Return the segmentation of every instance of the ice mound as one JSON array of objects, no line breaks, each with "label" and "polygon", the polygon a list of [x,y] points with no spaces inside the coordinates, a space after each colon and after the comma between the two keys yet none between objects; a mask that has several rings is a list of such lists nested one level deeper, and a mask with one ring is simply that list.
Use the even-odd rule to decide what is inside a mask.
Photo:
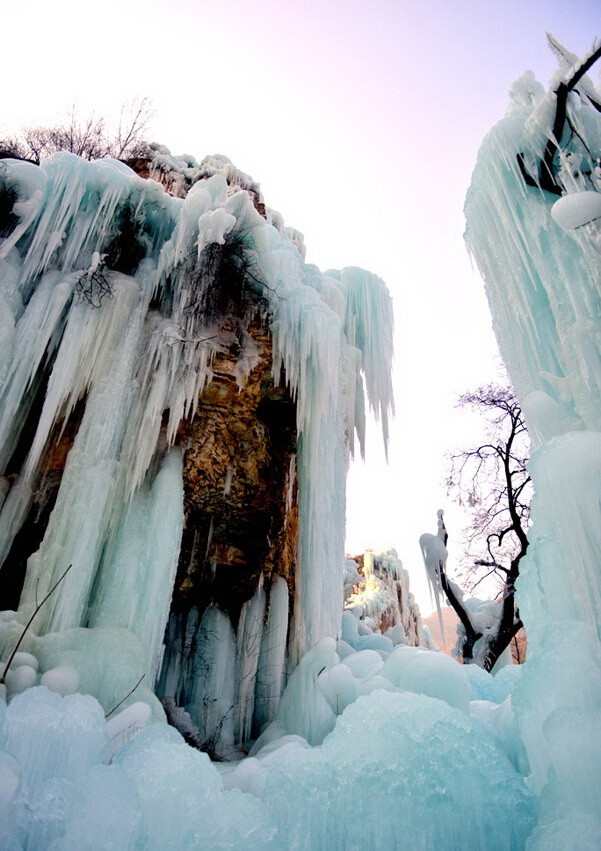
[{"label": "ice mound", "polygon": [[275,831],[261,802],[235,789],[224,792],[220,776],[206,755],[189,747],[175,730],[162,723],[152,724],[119,749],[111,764],[105,764],[108,758],[108,736],[103,709],[93,697],[76,694],[63,697],[39,686],[15,696],[7,708],[0,700],[0,746],[7,748],[0,751],[0,849],[51,849],[58,851],[165,849],[262,849],[268,847]]},{"label": "ice mound", "polygon": [[466,673],[466,668],[448,656],[419,648],[404,647],[400,646],[386,660],[380,673],[393,684],[403,689],[443,700],[451,706],[468,712],[470,695],[469,685]]},{"label": "ice mound", "polygon": [[263,800],[270,810],[288,849],[379,849],[439,850],[446,849],[522,849],[532,826],[531,800],[523,780],[492,740],[461,712],[440,701],[422,695],[379,693],[360,698],[348,707],[320,748],[291,750],[274,765],[265,785]]}]

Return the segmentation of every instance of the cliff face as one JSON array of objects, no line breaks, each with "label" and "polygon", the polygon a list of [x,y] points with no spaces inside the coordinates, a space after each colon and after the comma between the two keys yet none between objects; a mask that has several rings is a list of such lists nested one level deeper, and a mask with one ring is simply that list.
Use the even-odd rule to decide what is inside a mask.
[{"label": "cliff face", "polygon": [[174,611],[184,611],[195,605],[202,611],[212,602],[230,614],[233,623],[237,624],[241,606],[253,596],[261,577],[269,582],[273,574],[282,575],[293,590],[296,559],[298,520],[296,469],[296,411],[288,392],[282,385],[274,386],[272,375],[272,346],[269,334],[257,321],[249,326],[248,332],[256,347],[257,363],[243,386],[239,386],[237,347],[216,357],[212,367],[213,379],[201,395],[194,419],[182,426],[178,440],[184,449],[184,530],[173,601]]},{"label": "cliff face", "polygon": [[[182,422],[176,443],[183,448],[184,527],[171,608],[173,615],[182,617],[187,624],[192,609],[198,618],[212,604],[227,613],[236,630],[243,605],[251,600],[260,584],[270,587],[276,575],[284,578],[289,590],[289,613],[291,617],[298,548],[298,488],[296,470],[296,408],[285,385],[285,375],[274,385],[272,340],[266,319],[248,317],[258,310],[258,298],[240,299],[237,291],[214,299],[212,305],[220,335],[230,339],[230,344],[216,353],[211,365],[211,380],[200,395],[193,419]],[[208,158],[204,167],[191,166],[182,158],[173,158],[158,146],[150,159],[131,160],[128,164],[141,177],[158,181],[172,196],[184,198],[195,183],[218,172],[225,174],[229,195],[241,190],[250,197],[256,211],[265,219],[266,211],[259,185],[222,157]],[[247,376],[241,376],[240,360],[249,357],[254,365]],[[171,639],[168,630],[166,637],[168,659]]]}]

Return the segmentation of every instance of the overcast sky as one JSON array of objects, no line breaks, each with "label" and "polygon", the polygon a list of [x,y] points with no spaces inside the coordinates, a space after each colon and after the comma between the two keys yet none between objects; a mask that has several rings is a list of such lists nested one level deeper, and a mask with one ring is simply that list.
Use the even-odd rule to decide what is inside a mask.
[{"label": "overcast sky", "polygon": [[463,246],[463,203],[480,140],[506,110],[508,85],[529,67],[544,84],[555,66],[544,37],[547,29],[575,53],[585,53],[601,30],[598,0],[313,0],[225,0],[107,1],[92,4],[65,0],[0,0],[3,40],[2,131],[60,121],[75,103],[82,114],[116,115],[124,100],[145,95],[156,108],[150,135],[177,153],[224,153],[261,183],[267,204],[306,235],[307,259],[324,269],[359,265],[383,277],[394,298],[396,322],[395,386],[397,415],[392,428],[390,462],[386,467],[376,434],[371,435],[365,464],[354,464],[349,480],[347,549],[355,553],[366,547],[394,546],[412,575],[412,585],[424,610],[428,610],[417,540],[422,531],[435,531],[435,509],[446,506],[452,543],[462,519],[447,504],[443,486],[444,452],[472,441],[474,433],[453,407],[459,393],[495,377],[495,347],[482,284]]}]

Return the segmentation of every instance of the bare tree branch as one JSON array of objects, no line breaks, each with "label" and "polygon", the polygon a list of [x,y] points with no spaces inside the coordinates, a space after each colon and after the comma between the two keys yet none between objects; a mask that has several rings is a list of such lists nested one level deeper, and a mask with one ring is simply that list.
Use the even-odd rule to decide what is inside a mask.
[{"label": "bare tree branch", "polygon": [[65,123],[52,127],[30,127],[23,130],[19,137],[1,142],[0,147],[23,159],[27,159],[39,164],[41,160],[59,151],[67,151],[88,160],[94,160],[109,157],[125,159],[141,155],[146,147],[145,134],[153,112],[150,102],[147,98],[142,98],[122,106],[117,130],[113,132],[107,127],[104,118],[91,115],[83,119],[79,117],[76,107],[72,106]]},{"label": "bare tree branch", "polygon": [[[31,616],[25,625],[21,634],[13,650],[8,659],[1,677],[0,678],[0,684],[4,683],[11,664],[20,646],[34,619],[40,610],[56,589],[65,578],[72,567],[71,563],[40,602],[36,604],[35,608]],[[37,583],[36,585],[36,601],[37,599]]]},{"label": "bare tree branch", "polygon": [[519,575],[519,565],[528,548],[527,532],[530,520],[530,499],[532,487],[527,469],[529,443],[524,419],[518,402],[510,388],[492,384],[463,395],[458,402],[462,406],[467,406],[482,414],[488,425],[488,439],[479,446],[451,455],[451,470],[447,480],[449,496],[470,510],[471,522],[465,533],[465,549],[463,583],[472,591],[495,576],[500,585],[498,595],[501,602],[498,622],[486,632],[485,638],[474,628],[469,610],[446,575],[445,565],[441,566],[441,585],[464,627],[465,635],[463,650],[464,660],[469,661],[473,658],[474,643],[483,637],[485,647],[478,650],[477,662],[490,671],[521,625],[515,602],[515,583]]}]

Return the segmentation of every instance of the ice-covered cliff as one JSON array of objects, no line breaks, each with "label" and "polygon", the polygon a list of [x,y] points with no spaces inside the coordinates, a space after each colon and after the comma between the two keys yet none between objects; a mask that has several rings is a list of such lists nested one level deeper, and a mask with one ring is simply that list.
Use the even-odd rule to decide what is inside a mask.
[{"label": "ice-covered cliff", "polygon": [[12,159],[0,162],[0,281],[1,285],[0,456],[3,504],[0,519],[0,594],[17,612],[3,614],[0,637],[5,657],[32,611],[68,567],[72,568],[37,615],[26,645],[46,665],[68,663],[84,692],[95,695],[108,710],[144,674],[138,694],[162,714],[151,693],[162,667],[161,694],[189,707],[200,724],[203,704],[226,701],[232,737],[245,742],[253,726],[274,714],[287,674],[311,645],[338,632],[343,598],[344,482],[355,431],[363,442],[364,393],[385,428],[391,408],[392,315],[390,298],[381,280],[354,267],[324,275],[303,261],[302,237],[265,208],[258,185],[222,157],[177,159],[158,146],[146,166],[148,180],[114,159],[88,163],[64,152],[37,165]]},{"label": "ice-covered cliff", "polygon": [[[9,159],[0,164],[1,397],[0,424],[3,505],[0,517],[0,590],[18,608],[0,613],[0,654],[7,672],[0,696],[0,847],[61,849],[324,848],[520,848],[533,823],[533,801],[522,776],[527,766],[507,697],[520,672],[509,670],[495,678],[418,646],[420,621],[410,598],[406,574],[393,550],[368,560],[355,603],[344,614],[344,482],[354,432],[363,444],[364,394],[385,427],[390,408],[391,304],[383,282],[355,268],[323,275],[303,261],[302,239],[265,208],[257,185],[222,158],[175,160],[158,147],[152,161],[135,164],[150,180],[113,161],[86,163],[66,154],[52,157],[40,167]],[[207,753],[230,761],[212,764]]]},{"label": "ice-covered cliff", "polygon": [[410,589],[409,573],[403,566],[394,548],[378,551],[367,550],[363,555],[347,560],[347,577],[344,584],[350,587],[345,602],[345,609],[354,613],[366,627],[387,634],[410,646],[428,646],[428,641],[423,630],[420,610]]}]

